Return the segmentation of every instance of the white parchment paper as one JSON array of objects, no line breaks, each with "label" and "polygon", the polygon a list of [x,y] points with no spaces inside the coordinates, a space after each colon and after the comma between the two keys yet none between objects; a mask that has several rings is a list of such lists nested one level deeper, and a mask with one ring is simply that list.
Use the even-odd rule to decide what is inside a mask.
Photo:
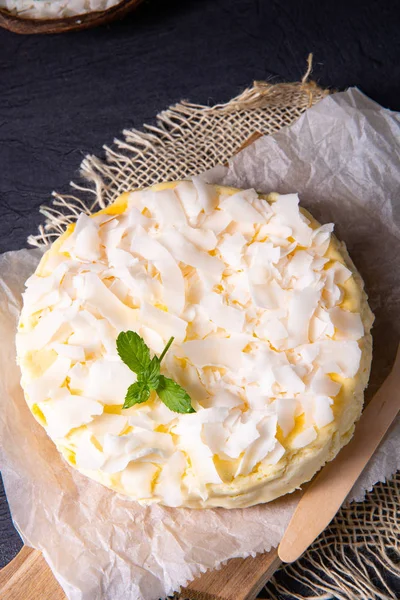
[{"label": "white parchment paper", "polygon": [[[25,403],[19,383],[20,374],[15,362],[14,337],[24,283],[39,262],[40,250],[22,250],[0,256],[0,464],[14,522],[26,544],[41,550],[70,600],[156,600],[170,594],[205,570],[215,568],[231,557],[244,557],[277,546],[299,498],[299,493],[289,495],[270,504],[239,510],[211,509],[201,511],[165,508],[155,505],[145,508],[83,477],[64,462],[43,430],[32,417]],[[400,315],[400,130],[398,114],[382,109],[355,89],[326,98],[302,116],[296,124],[272,136],[264,137],[235,157],[226,171],[218,174],[220,181],[242,187],[254,187],[260,191],[299,192],[303,203],[322,222],[335,221],[337,236],[347,242],[350,253],[365,279],[372,306],[377,318],[374,330],[375,354],[370,390],[375,391],[390,368],[399,338]],[[366,489],[390,476],[400,465],[400,424],[398,420],[350,494],[350,499],[362,500]]]}]

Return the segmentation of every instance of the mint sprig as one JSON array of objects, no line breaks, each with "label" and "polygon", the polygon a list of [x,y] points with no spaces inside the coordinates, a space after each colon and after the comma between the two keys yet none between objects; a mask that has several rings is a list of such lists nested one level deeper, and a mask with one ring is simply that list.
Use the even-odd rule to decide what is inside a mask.
[{"label": "mint sprig", "polygon": [[160,356],[154,356],[150,359],[150,350],[143,340],[136,332],[127,331],[119,333],[116,344],[118,353],[121,359],[137,376],[137,381],[130,385],[126,394],[123,409],[127,409],[136,404],[146,402],[150,396],[151,390],[155,390],[159,397],[169,409],[175,412],[186,414],[195,412],[191,404],[191,399],[187,392],[175,381],[160,374],[160,364],[175,338],[170,338]]}]

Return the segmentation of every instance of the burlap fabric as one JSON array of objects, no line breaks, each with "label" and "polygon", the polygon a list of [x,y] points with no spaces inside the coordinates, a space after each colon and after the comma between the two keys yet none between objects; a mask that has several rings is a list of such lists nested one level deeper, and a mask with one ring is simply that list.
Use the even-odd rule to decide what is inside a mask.
[{"label": "burlap fabric", "polygon": [[[74,195],[61,195],[54,193],[53,203],[40,209],[47,219],[38,234],[30,236],[29,242],[34,245],[50,244],[64,229],[66,224],[75,220],[81,211],[90,213],[111,203],[121,192],[167,180],[183,179],[227,161],[254,132],[270,134],[293,122],[309,107],[327,95],[328,91],[307,80],[308,73],[300,83],[271,85],[260,81],[226,104],[208,107],[182,102],[158,115],[156,127],[145,125],[142,131],[124,131],[124,139],[115,141],[112,147],[104,147],[105,159],[87,155],[81,166],[82,181],[72,184]],[[400,583],[399,488],[400,475],[389,482],[378,484],[362,503],[353,504],[341,510],[331,525],[312,546],[303,558],[293,565],[281,569],[267,586],[262,597],[277,599],[334,598],[340,600],[396,599]]]}]

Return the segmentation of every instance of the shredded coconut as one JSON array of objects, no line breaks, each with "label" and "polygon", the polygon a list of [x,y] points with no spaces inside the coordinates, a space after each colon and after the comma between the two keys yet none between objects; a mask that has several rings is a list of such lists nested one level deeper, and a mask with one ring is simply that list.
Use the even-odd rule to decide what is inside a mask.
[{"label": "shredded coconut", "polygon": [[[351,274],[336,258],[326,257],[332,226],[313,227],[300,211],[297,194],[278,196],[270,203],[260,200],[253,189],[218,198],[214,187],[197,181],[180,183],[175,189],[150,190],[129,194],[127,210],[113,218],[80,216],[73,232],[58,249],[61,262],[52,272],[36,274],[28,280],[17,340],[19,361],[23,366],[23,383],[29,404],[38,406],[50,436],[74,453],[77,468],[117,480],[118,489],[140,501],[157,500],[174,507],[185,503],[186,496],[206,501],[212,486],[222,485],[227,476],[220,464],[228,465],[232,477],[249,476],[260,468],[276,465],[290,452],[312,445],[319,431],[334,421],[334,399],[341,389],[341,378],[354,378],[360,367],[361,352],[358,341],[365,334],[359,314],[342,309],[343,283]],[[121,330],[136,330],[158,354],[170,336],[176,338],[163,363],[163,371],[187,389],[197,412],[186,416],[171,411],[153,394],[149,402],[122,411],[126,390],[136,377],[115,353],[115,340]],[[25,366],[47,348],[52,354],[52,363],[37,377]]]},{"label": "shredded coconut", "polygon": [[23,17],[27,17],[41,19],[70,17],[96,11],[104,11],[120,3],[122,0],[0,0],[0,7],[6,9],[13,14]]}]

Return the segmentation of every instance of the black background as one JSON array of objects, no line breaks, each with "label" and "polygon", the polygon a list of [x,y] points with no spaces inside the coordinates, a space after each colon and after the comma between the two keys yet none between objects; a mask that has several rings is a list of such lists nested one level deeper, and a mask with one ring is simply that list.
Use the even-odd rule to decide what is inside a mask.
[{"label": "black background", "polygon": [[[66,192],[86,152],[99,154],[104,143],[110,144],[123,128],[140,127],[144,122],[152,123],[157,112],[182,99],[205,104],[227,101],[255,80],[266,80],[274,82],[299,80],[306,69],[306,59],[309,52],[314,54],[313,78],[322,86],[340,90],[354,84],[379,103],[394,110],[400,110],[400,5],[396,1],[266,0],[147,0],[137,11],[123,21],[93,30],[54,36],[21,36],[0,30],[0,252],[26,247],[26,239],[42,220],[37,208],[49,199],[52,190]],[[21,542],[12,524],[3,492],[0,488],[0,567],[7,563],[20,548]]]}]

